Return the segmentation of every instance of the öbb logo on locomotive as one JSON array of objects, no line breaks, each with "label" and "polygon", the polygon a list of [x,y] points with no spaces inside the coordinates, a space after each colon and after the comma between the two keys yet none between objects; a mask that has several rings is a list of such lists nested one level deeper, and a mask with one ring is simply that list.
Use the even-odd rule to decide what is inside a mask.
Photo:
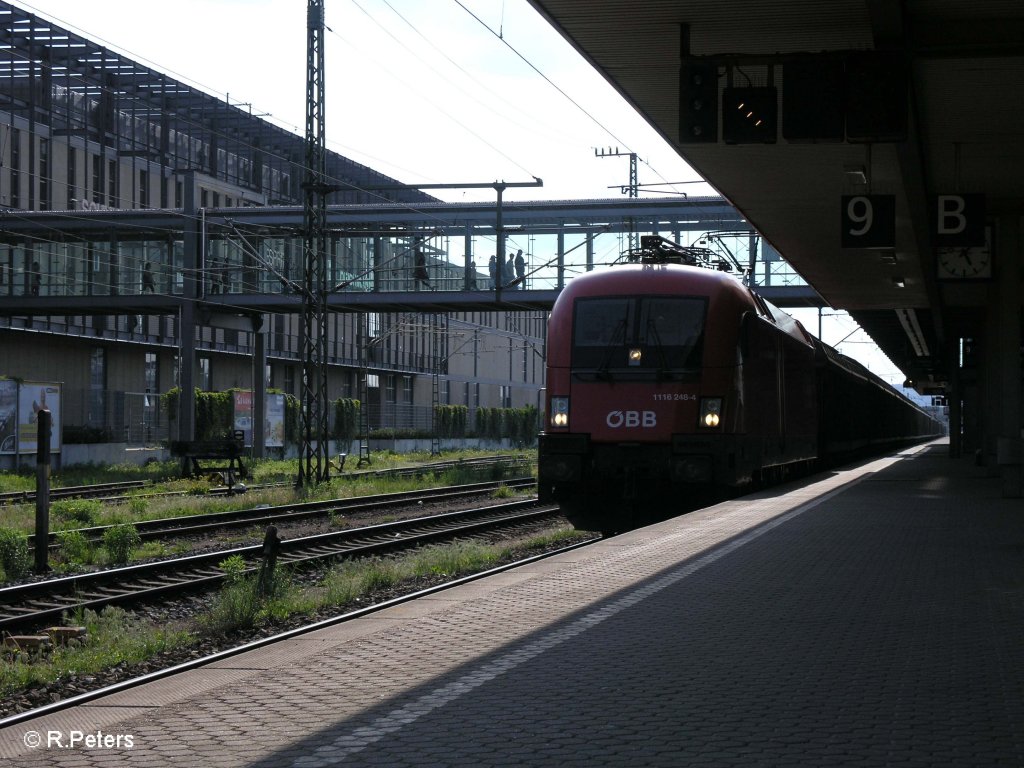
[{"label": "\u00f6bb logo on locomotive", "polygon": [[649,428],[657,427],[656,413],[653,411],[637,411],[633,410],[621,411],[616,410],[608,413],[606,417],[606,423],[609,428],[616,429],[624,426],[630,428],[634,427]]}]

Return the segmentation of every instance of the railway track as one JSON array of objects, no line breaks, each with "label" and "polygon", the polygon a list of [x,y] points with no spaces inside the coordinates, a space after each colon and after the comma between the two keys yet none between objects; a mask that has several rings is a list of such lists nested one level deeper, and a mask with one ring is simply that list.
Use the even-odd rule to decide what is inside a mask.
[{"label": "railway track", "polygon": [[[337,476],[342,479],[355,480],[366,477],[420,477],[431,474],[435,475],[455,469],[483,470],[499,466],[522,469],[530,465],[532,460],[525,457],[492,456],[436,462],[377,470],[361,470],[349,471]],[[49,495],[51,501],[75,498],[90,498],[112,503],[120,502],[125,494],[154,485],[152,480],[132,480],[126,481],[79,486],[72,486],[51,488]],[[35,490],[0,492],[0,506],[15,504],[35,503],[36,498]],[[190,495],[190,491],[154,491],[150,493],[133,494],[131,498],[151,498]],[[252,491],[293,485],[290,480],[246,486],[246,490]],[[213,487],[203,495],[215,496],[236,494],[240,491],[224,487]]]},{"label": "railway track", "polygon": [[[276,525],[341,513],[353,514],[359,512],[380,511],[421,501],[425,503],[464,499],[491,493],[503,486],[516,490],[535,487],[535,480],[531,477],[422,490],[274,506],[269,506],[135,522],[134,526],[141,540],[156,540],[171,537],[184,537],[202,535],[217,531],[272,524]],[[93,544],[101,542],[105,533],[115,526],[106,525],[74,529]],[[49,547],[58,548],[58,534],[52,531],[49,535]],[[34,535],[29,535],[29,545],[34,546]]]},{"label": "railway track", "polygon": [[[39,627],[59,620],[65,612],[153,600],[218,585],[226,577],[218,564],[236,554],[244,560],[247,573],[257,571],[263,552],[261,544],[14,586],[0,590],[0,631],[13,633]],[[559,508],[554,505],[539,505],[531,499],[377,525],[281,541],[278,564],[306,564],[343,557],[359,557],[417,547],[424,544],[510,530],[517,527],[531,526],[558,516]]]},{"label": "railway track", "polygon": [[163,678],[205,666],[257,648],[264,647],[337,624],[351,621],[393,606],[425,597],[530,563],[540,561],[590,544],[600,539],[595,537],[504,563],[493,568],[462,576],[426,588],[408,592],[327,618],[308,622],[269,636],[254,634],[226,647],[214,647],[200,657],[190,654],[168,660],[165,666],[139,674],[126,670],[124,674],[96,681],[93,686],[85,690],[78,688],[54,701],[50,687],[45,688],[47,694],[35,707],[18,711],[0,719],[0,729],[86,703],[116,692],[127,690]]},{"label": "railway track", "polygon": [[[51,501],[70,498],[92,498],[123,494],[150,485],[152,481],[144,480],[127,481],[80,486],[72,486],[52,488],[49,493]],[[0,493],[0,505],[34,503],[36,498],[35,491],[12,491]]]}]

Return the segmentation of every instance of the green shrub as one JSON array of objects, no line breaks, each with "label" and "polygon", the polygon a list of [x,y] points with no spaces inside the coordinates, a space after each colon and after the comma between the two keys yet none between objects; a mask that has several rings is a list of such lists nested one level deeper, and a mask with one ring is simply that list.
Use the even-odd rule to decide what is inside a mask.
[{"label": "green shrub", "polygon": [[29,549],[27,536],[15,530],[7,528],[0,528],[0,562],[7,580],[20,579],[28,573],[32,564],[32,559]]},{"label": "green shrub", "polygon": [[147,499],[140,497],[133,497],[128,500],[127,505],[131,515],[136,518],[141,518],[147,513],[149,506],[149,502]]},{"label": "green shrub", "polygon": [[132,553],[141,543],[141,538],[133,524],[123,523],[112,527],[104,533],[103,541],[111,563],[118,564],[127,563]]},{"label": "green shrub", "polygon": [[230,585],[242,581],[246,568],[244,558],[237,554],[229,557],[219,563],[218,566],[225,574],[225,582]]},{"label": "green shrub", "polygon": [[95,526],[104,509],[100,501],[88,499],[70,499],[66,500],[56,501],[51,504],[51,514],[57,519],[68,525],[75,527],[84,527]]},{"label": "green shrub", "polygon": [[508,438],[524,444],[533,444],[539,428],[537,407],[531,406],[526,406],[522,408],[497,408],[481,407],[476,410],[475,419],[475,433],[477,437],[493,439]]},{"label": "green shrub", "polygon": [[393,439],[420,439],[429,438],[432,436],[429,430],[413,428],[398,428],[386,427],[388,428],[375,429],[370,433],[369,438],[374,439],[386,440]]},{"label": "green shrub", "polygon": [[300,440],[301,405],[299,399],[286,393],[285,398],[285,442],[288,444],[297,444]]},{"label": "green shrub", "polygon": [[174,387],[160,396],[160,407],[167,414],[169,421],[175,421],[178,414],[178,404],[180,396],[180,387]]},{"label": "green shrub", "polygon": [[81,564],[91,564],[95,558],[92,546],[84,534],[77,530],[58,531],[56,537],[65,561]]},{"label": "green shrub", "polygon": [[[233,389],[226,392],[205,392],[195,388],[194,392],[195,412],[195,432],[197,440],[212,440],[221,439],[233,433],[234,417]],[[170,420],[176,420],[180,396],[180,388],[176,387],[160,396],[161,405]]]},{"label": "green shrub", "polygon": [[201,624],[210,632],[222,635],[237,629],[254,626],[263,604],[257,593],[254,579],[242,579],[238,582],[226,584],[213,600],[208,613],[200,619]]},{"label": "green shrub", "polygon": [[200,440],[220,439],[232,433],[234,422],[234,405],[232,392],[204,392],[196,391],[196,437]]},{"label": "green shrub", "polygon": [[435,421],[435,429],[438,437],[449,438],[465,437],[468,418],[468,407],[463,405],[438,405],[434,407]]},{"label": "green shrub", "polygon": [[515,492],[506,485],[502,484],[491,494],[492,498],[503,499],[511,498],[515,496]]},{"label": "green shrub", "polygon": [[200,618],[201,625],[213,634],[223,635],[238,629],[249,628],[264,620],[284,618],[298,608],[297,597],[293,592],[287,573],[279,574],[262,591],[258,579],[244,576],[244,563],[239,556],[237,563],[234,555],[218,565],[227,572],[227,582],[213,600],[208,613]]},{"label": "green shrub", "polygon": [[358,399],[344,398],[334,401],[334,420],[332,436],[345,445],[349,444],[358,436],[361,404]]}]

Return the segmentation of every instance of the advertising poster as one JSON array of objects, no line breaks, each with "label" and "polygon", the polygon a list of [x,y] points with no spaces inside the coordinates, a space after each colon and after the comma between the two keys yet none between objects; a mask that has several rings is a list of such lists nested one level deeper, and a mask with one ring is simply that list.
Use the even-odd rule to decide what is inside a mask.
[{"label": "advertising poster", "polygon": [[18,383],[14,380],[4,378],[0,383],[0,454],[14,454],[16,449],[17,423]]},{"label": "advertising poster", "polygon": [[234,391],[233,396],[234,410],[233,429],[244,433],[244,445],[248,447],[252,445],[252,429],[253,393],[250,391]]},{"label": "advertising poster", "polygon": [[265,447],[283,447],[285,435],[285,394],[269,394],[266,396]]},{"label": "advertising poster", "polygon": [[47,409],[51,412],[52,422],[51,445],[50,453],[59,453],[61,446],[60,400],[61,388],[59,384],[26,381],[20,384],[18,400],[18,454],[36,453],[38,432],[37,415],[40,410]]}]

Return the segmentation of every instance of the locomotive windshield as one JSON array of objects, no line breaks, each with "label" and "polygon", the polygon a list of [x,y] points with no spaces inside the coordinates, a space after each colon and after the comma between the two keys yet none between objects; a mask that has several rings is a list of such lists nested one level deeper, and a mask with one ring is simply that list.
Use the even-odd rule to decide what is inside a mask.
[{"label": "locomotive windshield", "polygon": [[579,374],[590,372],[599,377],[657,373],[662,375],[700,367],[706,302],[703,298],[682,298],[667,296],[648,296],[644,297],[615,297],[581,298],[576,301],[573,334],[572,367]]}]

